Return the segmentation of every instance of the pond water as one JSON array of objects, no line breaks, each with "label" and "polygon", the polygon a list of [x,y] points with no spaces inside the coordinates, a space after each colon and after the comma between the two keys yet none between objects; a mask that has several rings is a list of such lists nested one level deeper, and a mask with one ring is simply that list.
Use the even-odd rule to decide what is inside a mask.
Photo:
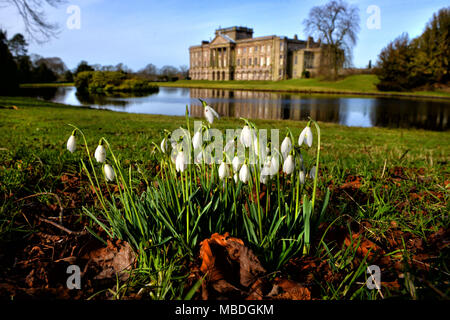
[{"label": "pond water", "polygon": [[203,110],[198,98],[204,99],[222,116],[239,118],[283,120],[306,120],[310,115],[314,120],[336,123],[348,126],[368,127],[419,128],[430,130],[449,130],[450,101],[440,100],[374,97],[352,97],[342,96],[298,94],[271,92],[235,90],[183,88],[160,88],[158,93],[137,97],[118,96],[112,97],[96,95],[83,96],[79,95],[74,87],[60,87],[56,88],[23,89],[23,94],[51,101],[78,106],[90,106],[96,108],[104,108],[116,111],[135,113],[173,115],[184,115],[186,106],[189,105],[190,115],[198,117],[203,117]]}]

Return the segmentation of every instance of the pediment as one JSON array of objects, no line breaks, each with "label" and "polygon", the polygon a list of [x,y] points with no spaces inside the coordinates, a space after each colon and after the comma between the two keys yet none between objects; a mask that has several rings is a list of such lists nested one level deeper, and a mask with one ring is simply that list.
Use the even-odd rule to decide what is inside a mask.
[{"label": "pediment", "polygon": [[231,42],[230,40],[225,37],[221,35],[217,35],[211,42],[210,44],[213,45],[227,44]]}]

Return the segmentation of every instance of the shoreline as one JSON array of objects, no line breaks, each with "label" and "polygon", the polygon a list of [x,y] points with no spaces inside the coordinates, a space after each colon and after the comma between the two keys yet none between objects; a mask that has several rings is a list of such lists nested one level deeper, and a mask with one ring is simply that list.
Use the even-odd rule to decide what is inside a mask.
[{"label": "shoreline", "polygon": [[435,95],[411,93],[393,92],[374,92],[354,91],[317,89],[297,88],[299,89],[288,88],[284,89],[274,88],[252,87],[241,87],[236,84],[230,83],[226,86],[222,86],[218,84],[211,83],[206,85],[179,83],[175,82],[171,83],[151,82],[159,87],[164,87],[204,89],[213,89],[232,90],[251,91],[285,93],[298,93],[324,95],[360,96],[376,97],[399,98],[429,99],[446,100],[450,101],[450,94],[446,95]]}]

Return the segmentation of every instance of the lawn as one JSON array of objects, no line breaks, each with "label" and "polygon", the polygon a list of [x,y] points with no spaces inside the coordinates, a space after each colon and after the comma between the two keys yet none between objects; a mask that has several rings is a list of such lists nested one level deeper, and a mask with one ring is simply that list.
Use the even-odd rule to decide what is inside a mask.
[{"label": "lawn", "polygon": [[[68,257],[77,258],[94,237],[82,231],[89,229],[100,239],[96,246],[108,240],[108,247],[118,250],[124,243],[110,238],[87,212],[93,214],[103,223],[109,223],[102,215],[101,201],[96,197],[80,162],[80,158],[87,160],[81,139],[79,150],[73,154],[67,151],[66,142],[72,131],[71,123],[84,131],[89,147],[93,151],[101,137],[105,137],[126,170],[132,170],[133,190],[138,195],[148,188],[155,192],[163,186],[154,184],[161,166],[161,159],[153,143],[160,145],[163,130],[173,130],[186,125],[185,117],[131,114],[56,104],[23,97],[0,97],[0,247],[2,252],[0,282],[0,296],[88,298],[135,298],[152,299],[199,298],[201,290],[198,286],[203,275],[200,271],[199,243],[212,235],[203,233],[192,245],[193,255],[181,254],[166,242],[156,256],[148,254],[153,248],[149,243],[136,253],[139,258],[130,277],[114,287],[116,281],[98,284],[93,279],[89,288],[78,293],[68,292],[63,286],[65,279],[57,272],[64,273]],[[304,255],[300,252],[277,270],[272,270],[260,248],[241,234],[242,242],[255,252],[266,269],[274,272],[266,277],[272,281],[275,276],[297,283],[302,283],[310,298],[321,299],[376,299],[389,298],[412,299],[444,299],[450,297],[450,281],[448,236],[450,132],[438,132],[410,129],[354,128],[319,122],[322,134],[317,200],[321,206],[329,189],[330,197],[324,219],[312,237],[310,253]],[[347,78],[345,83],[335,83],[331,86],[313,79],[276,82],[280,89],[301,86],[339,90],[354,86],[363,93],[374,90],[370,76]],[[278,121],[254,120],[259,128],[290,130],[297,139],[306,121]],[[382,286],[380,290],[370,290],[365,286],[367,265],[380,265]],[[218,129],[242,128],[244,121],[223,117],[211,126]],[[218,223],[208,227],[222,234],[227,231],[234,237],[233,230],[221,230]],[[246,83],[246,89],[257,88],[267,83]],[[118,193],[124,185],[111,183],[110,187]],[[245,83],[232,82],[219,85],[239,86]],[[304,185],[309,195],[312,187],[311,183]],[[61,214],[61,207],[64,211],[60,221],[52,218]],[[194,83],[177,81],[175,86]],[[203,119],[189,119],[191,129],[194,121]],[[314,155],[311,148],[306,155]]]},{"label": "lawn", "polygon": [[327,93],[342,93],[351,94],[409,96],[425,96],[443,98],[450,98],[450,93],[441,90],[431,91],[395,92],[381,92],[375,87],[378,80],[377,75],[354,75],[348,76],[341,80],[335,81],[324,81],[316,78],[306,79],[293,79],[277,81],[241,81],[237,80],[231,81],[184,80],[172,82],[156,82],[153,84],[161,86],[211,88],[230,89],[253,90],[281,91],[290,92]]}]

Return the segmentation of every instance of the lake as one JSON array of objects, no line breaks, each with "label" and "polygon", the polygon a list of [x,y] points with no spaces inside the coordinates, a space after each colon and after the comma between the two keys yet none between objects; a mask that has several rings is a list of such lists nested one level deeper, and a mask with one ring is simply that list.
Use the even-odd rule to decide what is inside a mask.
[{"label": "lake", "polygon": [[318,121],[330,122],[348,126],[367,127],[414,128],[420,128],[428,130],[449,130],[450,102],[444,100],[372,97],[366,97],[296,94],[286,93],[236,90],[182,88],[161,87],[158,93],[136,97],[119,96],[111,97],[98,95],[80,96],[74,87],[60,87],[56,88],[22,89],[24,95],[36,97],[50,101],[79,106],[88,106],[132,113],[172,115],[183,115],[188,104],[191,116],[203,117],[203,109],[198,98],[205,100],[222,116],[240,118],[282,120],[286,119],[295,120],[307,120],[309,116]]}]

